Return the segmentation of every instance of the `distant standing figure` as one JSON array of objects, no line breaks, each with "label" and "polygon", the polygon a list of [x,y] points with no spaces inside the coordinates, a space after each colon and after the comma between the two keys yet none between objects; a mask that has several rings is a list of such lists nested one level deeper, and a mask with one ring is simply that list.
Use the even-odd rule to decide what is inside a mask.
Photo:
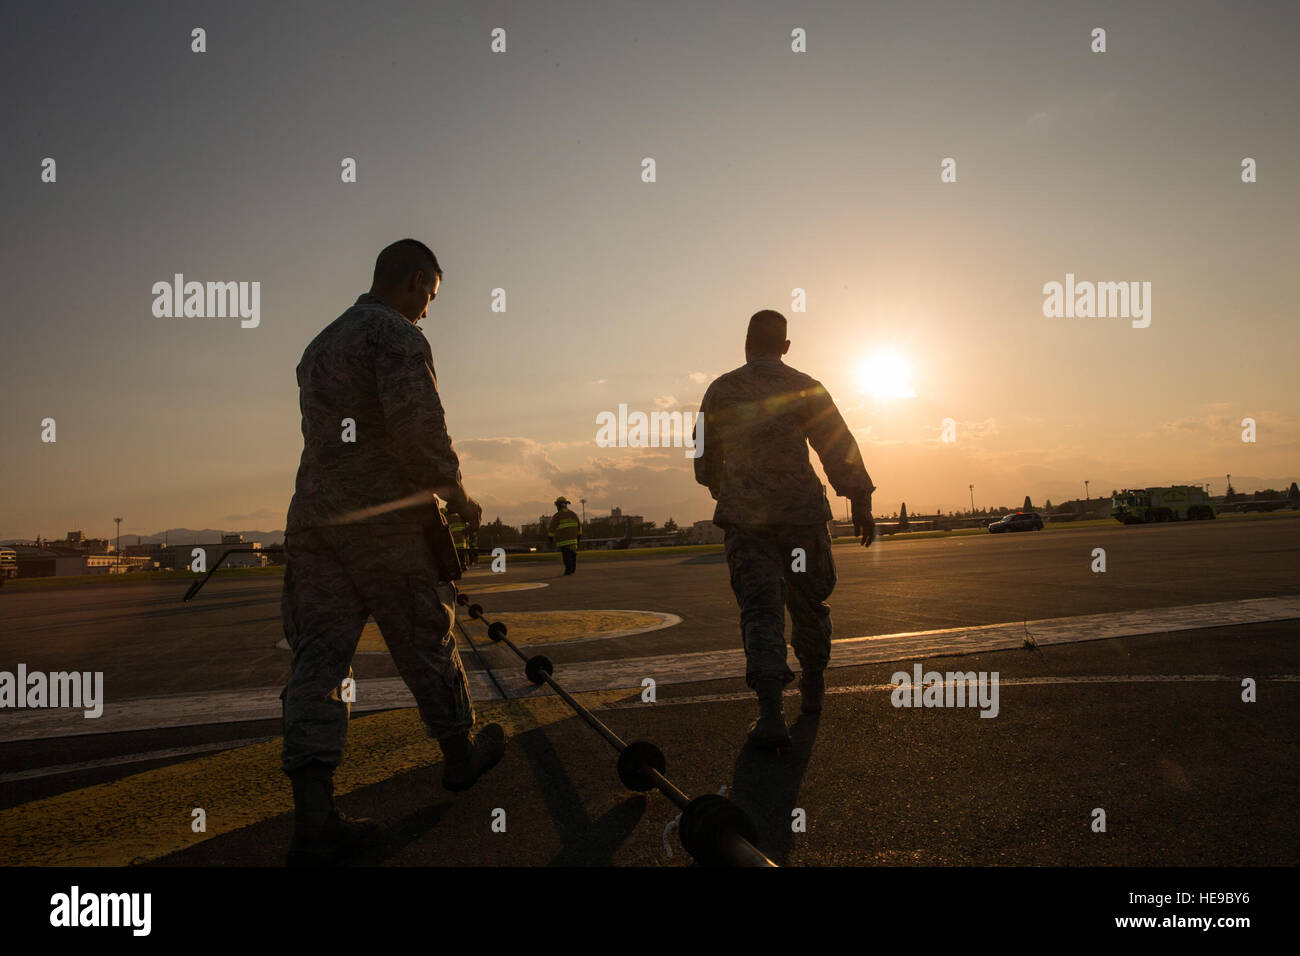
[{"label": "distant standing figure", "polygon": [[560,495],[555,501],[556,513],[551,520],[549,532],[562,556],[565,576],[576,572],[576,559],[579,540],[581,536],[581,524],[576,514],[568,508],[569,500]]},{"label": "distant standing figure", "polygon": [[468,568],[469,564],[468,551],[467,525],[464,519],[458,514],[444,507],[443,512],[448,521],[448,527],[462,571]]},{"label": "distant standing figure", "polygon": [[697,482],[706,486],[717,503],[713,522],[724,530],[724,550],[738,606],[746,661],[746,682],[759,699],[759,718],[751,725],[748,739],[757,746],[772,749],[791,746],[782,708],[783,687],[795,678],[786,663],[784,616],[788,606],[793,626],[791,643],[801,666],[802,712],[819,714],[824,698],[824,676],[831,650],[831,618],[827,599],[837,583],[827,522],[833,518],[824,488],[810,465],[808,442],[817,452],[836,494],[850,498],[855,531],[865,548],[875,539],[875,527],[871,512],[872,483],[855,440],[824,386],[781,361],[790,348],[785,317],[768,309],[751,316],[745,344],[746,364],[717,378],[707,389],[699,412],[703,421],[702,450],[694,465]]}]

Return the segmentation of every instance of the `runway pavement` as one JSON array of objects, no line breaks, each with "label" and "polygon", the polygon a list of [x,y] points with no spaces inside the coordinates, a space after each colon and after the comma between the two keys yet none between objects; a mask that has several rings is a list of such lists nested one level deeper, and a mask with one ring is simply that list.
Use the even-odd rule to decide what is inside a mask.
[{"label": "runway pavement", "polygon": [[[479,595],[488,612],[616,610],[659,616],[656,630],[619,627],[611,615],[582,640],[530,643],[628,739],[644,736],[659,744],[691,793],[724,787],[760,821],[766,850],[789,863],[1294,863],[1295,727],[1300,601],[1300,518],[877,543],[870,551],[838,545],[832,692],[820,722],[798,721],[793,754],[751,754],[740,745],[754,705],[742,682],[736,612],[720,555],[581,562],[576,577],[558,577],[558,566],[518,563],[504,575],[472,574],[466,589],[511,587]],[[107,704],[98,722],[51,710],[0,713],[0,833],[30,835],[4,838],[9,862],[276,863],[287,837],[288,791],[277,769],[278,690],[289,670],[278,617],[279,580],[214,579],[192,606],[179,603],[185,584],[0,595],[0,668],[104,670]],[[501,647],[483,655],[515,700],[497,701],[484,673],[474,674],[481,719],[503,719],[513,730],[511,753],[488,782],[453,800],[434,789],[436,757],[385,654],[357,655],[358,704],[340,785],[351,805],[381,817],[390,828],[370,863],[682,863],[682,850],[662,832],[675,814],[661,796],[631,797],[617,784],[611,751],[552,696],[536,697]],[[987,721],[970,709],[898,709],[890,704],[891,661],[915,661],[944,670],[999,670],[1003,682],[999,715]],[[209,831],[196,836],[177,808],[206,806]],[[499,806],[512,821],[503,835],[479,825]],[[637,693],[643,676],[656,677],[658,700],[645,705]],[[1104,834],[1090,829],[1091,813],[1101,806],[1112,823]],[[807,833],[793,833],[787,821],[796,807],[807,812]],[[1258,701],[1241,701],[1244,677],[1258,681]],[[1093,573],[1094,548],[1105,548],[1106,572]],[[487,643],[477,622],[466,628],[480,649]]]}]

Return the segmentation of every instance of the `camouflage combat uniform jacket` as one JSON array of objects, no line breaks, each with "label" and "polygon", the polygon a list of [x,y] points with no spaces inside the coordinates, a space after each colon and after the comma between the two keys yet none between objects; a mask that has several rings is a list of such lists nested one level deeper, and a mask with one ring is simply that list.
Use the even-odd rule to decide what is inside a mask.
[{"label": "camouflage combat uniform jacket", "polygon": [[719,377],[707,388],[699,413],[703,421],[702,452],[694,461],[696,481],[707,487],[717,503],[713,521],[719,526],[813,525],[833,518],[824,491],[809,461],[808,442],[816,450],[835,493],[846,498],[870,494],[874,489],[857,444],[826,389],[815,379],[786,365],[779,357],[761,357]]},{"label": "camouflage combat uniform jacket", "polygon": [[412,693],[429,736],[440,738],[465,732],[475,723],[467,677],[454,638],[455,593],[437,569],[426,529],[437,519],[433,492],[455,505],[465,500],[458,459],[447,432],[429,347],[422,331],[376,297],[366,294],[311,341],[297,367],[304,447],[286,526],[286,563],[281,609],[286,640],[295,656],[283,697],[282,768],[290,774],[315,762],[334,768],[343,759],[351,702],[341,691],[368,617],[375,620],[397,670]]},{"label": "camouflage combat uniform jacket", "polygon": [[[286,525],[286,533],[338,524],[430,525],[434,520],[432,493],[455,505],[466,499],[458,459],[448,435],[429,344],[421,330],[377,297],[367,293],[311,341],[297,368],[304,446]],[[343,441],[344,418],[355,422],[355,441]]]}]

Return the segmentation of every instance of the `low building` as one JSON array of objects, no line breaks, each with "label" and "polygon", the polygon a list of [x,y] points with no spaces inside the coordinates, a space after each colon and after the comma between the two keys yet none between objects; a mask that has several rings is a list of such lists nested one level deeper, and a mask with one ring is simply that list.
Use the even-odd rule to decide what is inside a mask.
[{"label": "low building", "polygon": [[690,534],[690,542],[694,544],[719,544],[724,542],[724,530],[716,525],[710,520],[694,521]]},{"label": "low building", "polygon": [[109,574],[122,573],[127,570],[127,566],[118,560],[118,556],[113,554],[103,554],[87,553],[85,557],[85,574]]},{"label": "low building", "polygon": [[[253,549],[253,553],[242,551],[230,554],[221,567],[264,567],[269,563],[267,555],[261,553],[261,542],[244,542],[241,535],[223,535],[223,543],[202,543],[168,546],[163,548],[159,560],[159,567],[177,570],[189,570],[196,557],[195,550],[204,551],[204,568],[210,571],[228,549],[235,548]],[[238,539],[226,542],[227,537]]]},{"label": "low building", "polygon": [[45,545],[57,548],[64,548],[90,554],[107,554],[112,550],[109,539],[87,538],[83,532],[79,530],[67,531],[65,540],[52,542],[46,540]]},{"label": "low building", "polygon": [[22,578],[82,575],[86,573],[87,556],[74,549],[61,547],[40,547],[29,545],[12,545],[18,568],[18,577]]},{"label": "low building", "polygon": [[126,545],[123,550],[124,560],[137,566],[141,569],[150,570],[159,568],[164,545],[155,543],[143,544],[138,543],[134,545]]}]

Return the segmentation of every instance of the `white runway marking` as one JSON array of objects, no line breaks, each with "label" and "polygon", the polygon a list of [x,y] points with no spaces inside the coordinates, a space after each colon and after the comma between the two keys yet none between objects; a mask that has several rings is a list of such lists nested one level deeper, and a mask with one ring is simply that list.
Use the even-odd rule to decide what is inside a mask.
[{"label": "white runway marking", "polygon": [[[1300,618],[1300,595],[1289,596],[977,626],[852,638],[832,641],[831,668],[1021,648],[1028,633],[1039,647],[1156,633],[1296,619]],[[676,654],[620,661],[598,661],[565,665],[559,678],[567,689],[581,691],[594,689],[638,687],[647,676],[664,685],[742,676],[746,667],[742,648],[732,650]],[[800,669],[791,652],[789,657],[792,670]]]},{"label": "white runway marking", "polygon": [[[1236,601],[844,639],[833,643],[831,667],[837,667],[1021,648],[1027,631],[1040,646],[1196,629],[1300,619],[1300,595]],[[281,719],[280,687],[114,701],[110,696],[100,719],[86,720],[78,710],[6,710],[0,717],[0,742],[198,725]],[[580,662],[557,667],[557,677],[569,692],[639,687],[646,676],[663,685],[742,677],[744,670],[743,649],[678,654],[622,660]],[[354,714],[414,705],[414,700],[400,678],[358,681]],[[496,670],[510,698],[547,694],[525,680],[520,665]],[[470,690],[476,700],[500,699],[485,671],[469,670]]]},{"label": "white runway marking", "polygon": [[[1228,682],[1239,685],[1243,675],[1087,675],[1070,677],[998,678],[999,687],[1047,685],[1134,683],[1199,683]],[[652,705],[642,703],[639,699],[606,704],[596,709],[608,710],[738,701],[752,701],[756,698],[752,691],[684,697],[660,698]],[[870,692],[894,691],[896,684],[862,684],[835,687],[826,686],[825,696]],[[1300,683],[1300,675],[1269,675],[1257,678],[1259,683]],[[784,692],[785,697],[797,697],[800,691],[793,685]]]}]

